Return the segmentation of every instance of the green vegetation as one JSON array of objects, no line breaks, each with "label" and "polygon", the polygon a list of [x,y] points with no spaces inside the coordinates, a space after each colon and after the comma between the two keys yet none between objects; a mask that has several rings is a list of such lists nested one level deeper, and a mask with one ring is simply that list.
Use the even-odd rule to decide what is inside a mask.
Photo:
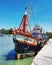
[{"label": "green vegetation", "polygon": [[0,33],[7,34],[11,34],[12,32],[12,27],[10,30],[2,28],[1,30],[0,28]]},{"label": "green vegetation", "polygon": [[49,37],[47,38],[52,38],[52,32],[46,32],[46,35]]},{"label": "green vegetation", "polygon": [[3,29],[0,30],[0,33],[7,34],[9,34],[9,30],[7,30],[3,28]]}]

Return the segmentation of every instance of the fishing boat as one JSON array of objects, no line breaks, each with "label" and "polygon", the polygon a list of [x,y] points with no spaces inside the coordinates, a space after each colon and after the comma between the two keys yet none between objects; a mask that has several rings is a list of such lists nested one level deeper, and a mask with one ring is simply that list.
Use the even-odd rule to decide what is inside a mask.
[{"label": "fishing boat", "polygon": [[[37,52],[37,51],[41,49],[43,46],[43,42],[44,44],[46,40],[45,39],[43,36],[46,34],[44,33],[43,35],[42,30],[42,28],[41,28],[37,25],[31,30],[29,23],[29,20],[28,20],[32,7],[32,6],[31,4],[27,13],[26,9],[25,7],[25,12],[20,25],[19,27],[13,30],[12,31],[13,37],[13,41],[15,46],[15,50],[17,53],[18,54],[31,53],[35,52],[36,54]],[[29,25],[29,29],[27,29],[28,27]],[[30,32],[29,30],[30,28]],[[33,54],[31,54],[31,55],[32,55]]]}]

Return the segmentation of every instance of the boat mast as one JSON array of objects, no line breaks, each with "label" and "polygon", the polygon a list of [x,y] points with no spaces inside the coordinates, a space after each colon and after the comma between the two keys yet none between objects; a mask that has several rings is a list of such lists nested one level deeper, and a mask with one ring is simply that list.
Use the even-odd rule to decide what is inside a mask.
[{"label": "boat mast", "polygon": [[23,32],[26,32],[27,24],[27,12],[25,7],[25,13],[23,17]]},{"label": "boat mast", "polygon": [[28,12],[27,13],[27,8],[25,6],[25,12],[21,23],[19,27],[20,30],[22,30],[22,32],[28,32],[26,30],[28,25],[30,29],[31,32],[31,28],[30,27],[28,17],[29,19],[32,7],[32,3],[29,8]]},{"label": "boat mast", "polygon": [[27,24],[27,12],[25,7],[25,12],[21,23],[19,27],[19,29],[22,29],[22,32],[26,32]]}]

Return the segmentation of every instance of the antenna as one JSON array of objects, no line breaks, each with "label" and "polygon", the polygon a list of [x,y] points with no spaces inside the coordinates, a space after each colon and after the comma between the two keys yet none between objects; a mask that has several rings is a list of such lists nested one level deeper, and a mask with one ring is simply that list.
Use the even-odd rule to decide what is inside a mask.
[{"label": "antenna", "polygon": [[27,7],[25,7],[25,15],[27,15]]}]

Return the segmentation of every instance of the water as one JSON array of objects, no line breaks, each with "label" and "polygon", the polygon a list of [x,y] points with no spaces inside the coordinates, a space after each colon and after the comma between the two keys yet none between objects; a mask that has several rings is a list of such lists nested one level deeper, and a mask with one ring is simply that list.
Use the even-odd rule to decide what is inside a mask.
[{"label": "water", "polygon": [[[33,57],[21,59],[22,60],[14,60],[14,55],[15,53],[14,48],[14,44],[12,40],[12,37],[4,36],[6,37],[0,37],[0,65],[30,65],[33,59]],[[7,59],[8,59],[8,60],[7,61]]]}]

